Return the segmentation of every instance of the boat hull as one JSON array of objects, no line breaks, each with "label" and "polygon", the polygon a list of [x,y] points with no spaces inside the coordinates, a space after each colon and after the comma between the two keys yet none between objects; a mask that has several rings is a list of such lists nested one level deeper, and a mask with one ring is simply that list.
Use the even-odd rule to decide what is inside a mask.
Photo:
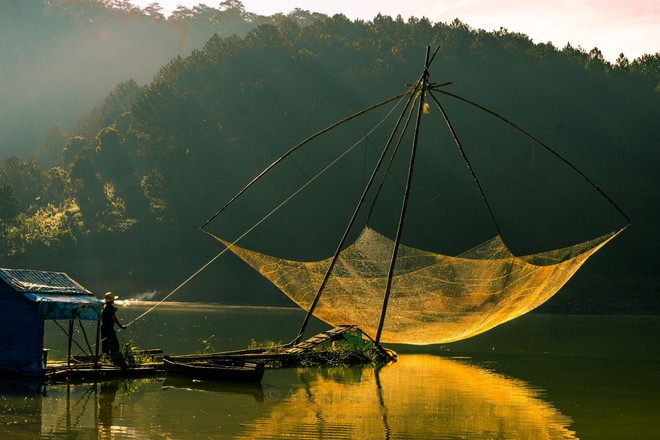
[{"label": "boat hull", "polygon": [[164,368],[168,375],[181,376],[200,379],[224,381],[257,383],[262,381],[265,369],[264,363],[240,362],[236,362],[231,360],[210,358],[186,359],[178,359],[174,357],[163,356]]}]

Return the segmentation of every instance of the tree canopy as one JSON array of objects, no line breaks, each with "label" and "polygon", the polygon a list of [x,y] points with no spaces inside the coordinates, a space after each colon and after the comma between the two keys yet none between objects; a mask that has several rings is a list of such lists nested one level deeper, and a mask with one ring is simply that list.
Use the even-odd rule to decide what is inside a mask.
[{"label": "tree canopy", "polygon": [[[655,289],[658,275],[651,269],[658,260],[651,243],[657,242],[658,197],[651,189],[658,185],[654,164],[658,164],[660,70],[658,53],[630,61],[623,56],[613,65],[604,60],[600,51],[533,43],[527,36],[504,29],[494,32],[473,29],[457,20],[449,24],[379,15],[371,21],[352,21],[342,15],[327,17],[298,10],[288,17],[252,17],[238,1],[223,2],[218,9],[200,6],[191,10],[181,7],[166,21],[154,5],[140,11],[126,2],[49,2],[50,15],[39,15],[56,35],[76,17],[89,33],[100,35],[113,14],[123,14],[152,30],[154,36],[180,29],[190,54],[173,53],[146,85],[139,85],[136,72],[117,82],[103,101],[69,128],[51,131],[39,149],[40,160],[9,158],[0,164],[0,213],[7,250],[0,258],[13,265],[39,265],[46,270],[54,264],[78,267],[86,285],[166,288],[190,273],[196,264],[218,250],[196,229],[212,212],[279,155],[305,137],[344,116],[402,91],[419,73],[425,46],[439,47],[432,71],[438,82],[453,81],[451,90],[479,101],[523,125],[587,170],[629,213],[635,225],[601,260],[574,281],[576,295],[556,298],[547,308],[574,311],[612,310],[641,311],[645,307],[660,308]],[[524,155],[516,154],[490,139],[485,121],[484,130],[469,134],[479,148],[472,153],[492,187],[499,215],[506,221],[515,206],[509,197],[521,195],[496,189],[517,172],[503,173],[499,166],[506,163],[518,170],[533,170],[542,160],[523,146]],[[321,146],[308,159],[291,165],[293,178],[266,188],[242,208],[247,215],[259,214],[263,200],[306,178],[326,153]],[[281,243],[265,234],[259,236],[272,247],[293,239],[305,225],[317,222],[329,231],[343,220],[329,215],[319,220],[299,210],[273,221],[284,237]],[[241,302],[245,290],[252,292],[251,302],[276,302],[262,285],[226,278],[227,297],[220,299],[197,293],[199,299]],[[332,185],[319,184],[317,199],[344,205],[359,181],[340,175]],[[582,234],[598,222],[569,209],[566,218],[557,218],[558,233],[567,233],[561,222],[571,220]],[[287,251],[324,253],[325,236],[316,236]],[[0,8],[20,15],[44,9],[42,2],[21,2],[21,9],[3,2]],[[540,179],[567,194],[572,190],[551,169]],[[605,290],[628,290],[634,299],[624,304]],[[454,164],[448,163],[426,174],[452,177]],[[537,225],[512,223],[510,231],[524,231]],[[462,121],[474,118],[468,111],[455,110]],[[470,208],[466,208],[463,224],[473,224]],[[458,190],[448,197],[465,198],[470,193]],[[214,29],[223,29],[196,45],[204,35]],[[625,270],[613,271],[625,254]],[[356,160],[352,167],[362,173],[363,160]],[[241,220],[220,227],[231,231]],[[438,214],[439,222],[458,223]],[[20,38],[20,30],[12,29],[12,38]],[[596,227],[612,228],[614,220]],[[204,287],[215,285],[210,275]],[[168,40],[168,51],[178,45]],[[365,147],[363,157],[374,155]],[[534,190],[520,187],[520,194]]]}]

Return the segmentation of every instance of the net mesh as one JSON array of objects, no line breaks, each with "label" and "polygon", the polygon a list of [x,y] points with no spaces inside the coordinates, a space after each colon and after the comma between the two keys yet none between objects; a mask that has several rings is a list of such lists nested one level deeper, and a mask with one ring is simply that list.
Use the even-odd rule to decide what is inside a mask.
[{"label": "net mesh", "polygon": [[[422,345],[458,341],[481,333],[530,311],[545,302],[561,288],[589,257],[619,232],[615,232],[586,242],[555,250],[521,257],[513,255],[498,236],[457,256],[448,256],[400,245],[395,267],[387,310],[381,336],[382,342]],[[379,324],[394,242],[367,226],[355,242],[341,251],[336,264],[314,311],[313,315],[331,325],[356,324],[368,334],[375,335]],[[308,311],[333,259],[309,262],[287,260],[249,250],[215,237],[239,257],[265,277],[302,308]]]}]

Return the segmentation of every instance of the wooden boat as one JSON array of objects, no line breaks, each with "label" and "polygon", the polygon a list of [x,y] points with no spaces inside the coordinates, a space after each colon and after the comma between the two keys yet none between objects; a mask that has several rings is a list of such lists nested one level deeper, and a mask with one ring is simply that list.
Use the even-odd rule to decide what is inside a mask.
[{"label": "wooden boat", "polygon": [[163,361],[165,370],[168,374],[193,378],[225,381],[248,382],[256,383],[261,381],[264,374],[265,367],[264,363],[258,362],[242,362],[230,359],[225,359],[214,357],[188,357],[163,356]]}]

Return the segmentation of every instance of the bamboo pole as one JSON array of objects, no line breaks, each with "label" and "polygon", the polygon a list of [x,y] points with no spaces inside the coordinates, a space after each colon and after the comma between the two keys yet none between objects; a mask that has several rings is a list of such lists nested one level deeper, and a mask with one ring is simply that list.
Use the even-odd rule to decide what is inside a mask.
[{"label": "bamboo pole", "polygon": [[587,176],[565,158],[537,138],[521,127],[493,111],[470,100],[450,92],[440,89],[439,86],[434,86],[432,90],[454,98],[492,115],[513,128],[528,138],[535,143],[549,152],[567,165],[583,178],[603,197],[628,221],[627,226],[633,223],[631,220],[619,206],[600,188]]},{"label": "bamboo pole", "polygon": [[412,142],[410,159],[407,178],[395,240],[393,251],[388,272],[388,277],[379,324],[375,340],[377,345],[380,345],[380,340],[385,320],[390,295],[391,291],[392,281],[402,234],[412,181],[417,148],[420,121],[423,112],[424,100],[428,84],[428,72],[430,57],[430,47],[427,46],[425,61],[425,65],[420,86],[420,97],[417,110],[415,130]]},{"label": "bamboo pole", "polygon": [[[325,288],[350,232],[361,209],[368,193],[385,158],[408,107],[415,98],[415,92],[409,94],[410,95],[406,104],[400,114],[395,126],[390,135],[376,165],[375,166],[364,190],[341,239],[337,247],[332,260],[325,274],[324,278],[304,319],[298,334],[294,340],[288,345],[295,345],[301,340],[310,319],[317,305],[321,295]],[[416,88],[423,79],[421,76],[415,86]],[[404,96],[404,94],[398,96]]]},{"label": "bamboo pole", "polygon": [[495,226],[498,235],[502,236],[501,230],[494,214],[491,208],[482,186],[477,177],[467,156],[455,130],[448,116],[443,107],[433,94],[432,92],[428,92],[440,111],[447,126],[451,134],[455,144],[462,158],[465,163],[479,190],[485,205]]},{"label": "bamboo pole", "polygon": [[219,215],[231,204],[243,194],[247,190],[273,168],[287,157],[300,148],[314,139],[346,122],[356,118],[361,115],[379,107],[403,97],[411,91],[406,91],[406,92],[390,98],[366,108],[356,113],[342,119],[312,135],[293,147],[267,167],[258,175],[234,196],[220,209],[207,220],[198,230],[202,230],[213,220]]}]

